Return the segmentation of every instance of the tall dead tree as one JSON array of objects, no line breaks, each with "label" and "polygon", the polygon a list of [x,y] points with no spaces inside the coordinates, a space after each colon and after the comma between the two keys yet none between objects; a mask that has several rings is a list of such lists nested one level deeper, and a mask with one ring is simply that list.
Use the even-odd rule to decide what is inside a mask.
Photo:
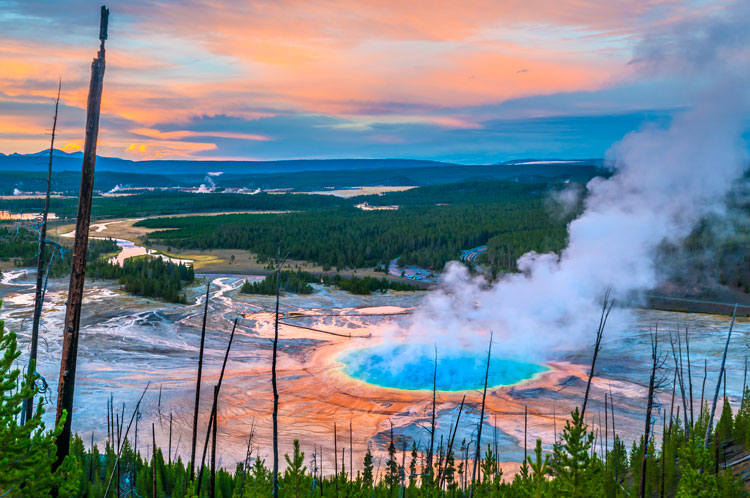
[{"label": "tall dead tree", "polygon": [[723,354],[721,366],[711,409],[705,435],[704,445],[707,449],[708,446],[711,432],[717,403],[724,373],[725,373],[725,367],[729,344],[731,337],[736,315],[738,305],[735,304],[732,316],[730,327],[725,345],[725,349]]},{"label": "tall dead tree", "polygon": [[[338,463],[337,459],[338,455],[337,450],[337,426],[334,420],[334,453],[333,457],[334,463],[334,477],[336,493],[337,498],[339,496],[338,487]],[[391,434],[392,432],[392,425],[391,427]]]},{"label": "tall dead tree", "polygon": [[488,384],[488,380],[491,358],[491,354],[493,335],[491,331],[487,360],[485,376],[482,400],[478,430],[476,448],[475,458],[473,463],[472,480],[470,492],[470,498],[473,498],[474,484],[476,480],[477,465],[480,459],[481,453],[481,440],[485,409],[486,395]]},{"label": "tall dead tree", "polygon": [[[157,493],[156,462],[157,450],[155,438],[155,425],[152,421],[152,485],[152,497],[157,497]],[[136,468],[134,464],[134,473]],[[131,495],[135,494],[131,492]]]},{"label": "tall dead tree", "polygon": [[464,393],[458,412],[456,422],[449,440],[448,445],[446,456],[446,461],[444,466],[439,470],[438,479],[439,483],[439,487],[442,488],[443,482],[445,479],[445,473],[448,465],[448,461],[453,451],[453,446],[460,420],[466,397]]},{"label": "tall dead tree", "polygon": [[215,387],[215,395],[213,399],[209,422],[202,454],[201,463],[198,469],[197,485],[196,489],[200,490],[201,486],[204,466],[210,437],[212,433],[212,428],[216,423],[218,407],[218,396],[223,380],[229,353],[230,352],[237,325],[239,319],[241,315],[239,313],[234,322],[223,361],[218,382]]},{"label": "tall dead tree", "polygon": [[[212,445],[211,460],[210,479],[209,498],[215,498],[216,482],[215,478],[216,474],[216,453],[217,431],[218,422],[217,417],[218,410],[216,408],[214,411],[212,431]],[[217,384],[214,388],[214,402],[213,400],[214,407],[217,407],[219,391],[219,387]],[[199,491],[201,488],[195,488]]]},{"label": "tall dead tree", "polygon": [[[678,355],[678,351],[675,347],[674,339],[670,331],[670,342],[675,368],[677,380],[680,388],[683,412],[686,420],[688,422],[687,416],[688,412],[685,389],[684,374],[682,367],[681,345],[679,349],[679,357]],[[691,427],[686,422],[685,427],[685,439],[686,441],[690,438]],[[678,335],[678,343],[680,339],[678,330],[677,337]]]},{"label": "tall dead tree", "polygon": [[58,387],[55,426],[64,418],[63,428],[56,440],[57,458],[54,467],[58,468],[69,453],[73,412],[80,320],[83,297],[92,199],[93,191],[97,140],[105,64],[105,42],[107,35],[109,9],[102,5],[100,13],[99,51],[97,57],[92,61],[90,86],[87,104],[87,115],[78,207],[72,259],[72,265],[63,333],[63,343]]},{"label": "tall dead tree", "polygon": [[433,474],[433,462],[434,440],[436,425],[435,421],[436,413],[436,389],[437,367],[437,346],[435,346],[434,368],[433,377],[433,387],[432,408],[429,450],[427,456],[427,462],[426,466],[430,476]]},{"label": "tall dead tree", "polygon": [[[45,200],[39,232],[37,270],[33,320],[28,370],[27,370],[29,382],[33,381],[37,357],[39,326],[43,304],[43,294],[47,222],[50,205],[51,182],[53,155],[61,88],[61,80],[59,80],[57,97],[55,103],[55,107],[48,163],[47,182]],[[25,401],[24,419],[28,420],[32,418],[34,400],[33,395]]]},{"label": "tall dead tree", "polygon": [[704,403],[705,387],[707,376],[707,360],[708,359],[704,358],[704,378],[702,383],[701,396],[701,401],[700,399],[701,407],[699,417],[702,417],[704,408]]},{"label": "tall dead tree", "polygon": [[168,453],[168,464],[171,465],[172,445],[172,412],[170,412],[169,434]]},{"label": "tall dead tree", "polygon": [[581,410],[581,419],[583,419],[585,413],[591,385],[594,374],[595,366],[598,354],[600,350],[604,331],[608,317],[614,304],[614,299],[610,299],[611,289],[608,288],[605,292],[603,299],[599,325],[597,330],[591,368],[589,374],[583,402]]},{"label": "tall dead tree", "polygon": [[[272,358],[272,374],[273,408],[272,416],[273,426],[273,491],[273,498],[278,498],[278,470],[279,466],[278,445],[278,412],[279,398],[277,382],[277,361],[278,341],[279,319],[280,285],[280,274],[282,264],[280,246],[277,251],[276,272],[276,294],[273,347]],[[334,453],[334,461],[337,459]]]},{"label": "tall dead tree", "polygon": [[197,442],[198,420],[199,409],[202,371],[205,341],[205,335],[207,319],[207,312],[209,299],[210,285],[211,282],[209,278],[206,285],[206,291],[203,316],[198,366],[195,397],[191,448],[190,469],[190,480],[194,479],[196,447]]},{"label": "tall dead tree", "polygon": [[689,344],[689,336],[688,329],[686,326],[685,333],[685,339],[687,358],[688,385],[689,389],[690,416],[690,420],[691,428],[694,424],[694,410],[693,391],[691,369],[690,349]]}]

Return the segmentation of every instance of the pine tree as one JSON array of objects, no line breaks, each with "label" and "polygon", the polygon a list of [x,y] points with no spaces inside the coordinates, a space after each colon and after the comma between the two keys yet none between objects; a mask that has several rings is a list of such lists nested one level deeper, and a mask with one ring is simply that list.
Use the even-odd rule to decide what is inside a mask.
[{"label": "pine tree", "polygon": [[528,457],[528,464],[531,470],[530,485],[531,483],[531,496],[538,498],[549,496],[549,484],[547,477],[550,471],[549,463],[550,459],[550,455],[546,455],[542,456],[542,440],[537,438],[536,442],[534,460]]},{"label": "pine tree", "polygon": [[307,469],[303,464],[304,462],[304,453],[300,449],[300,445],[299,440],[295,439],[293,442],[293,455],[291,459],[287,453],[284,457],[287,463],[287,468],[284,474],[284,478],[287,484],[291,486],[294,490],[294,497],[299,498],[300,485],[305,476]]},{"label": "pine tree", "polygon": [[417,464],[418,454],[417,449],[416,442],[413,441],[411,452],[411,458],[409,466],[409,488],[412,489],[416,486],[417,480]]},{"label": "pine tree", "polygon": [[715,430],[718,437],[719,441],[725,441],[731,438],[733,433],[733,419],[731,407],[727,398],[725,396],[721,416],[716,426]]},{"label": "pine tree", "polygon": [[589,433],[577,406],[571,414],[572,420],[567,421],[561,437],[561,444],[554,447],[551,467],[556,477],[557,496],[570,496],[575,497],[586,496],[590,487],[595,485],[592,481],[590,465],[592,460],[590,452],[594,437],[593,433]]},{"label": "pine tree", "polygon": [[70,454],[56,472],[52,472],[52,465],[56,459],[55,441],[62,429],[65,416],[62,417],[57,427],[50,431],[45,431],[45,425],[42,420],[43,410],[41,397],[32,417],[21,426],[18,420],[25,400],[38,394],[36,382],[39,378],[38,374],[33,375],[30,382],[27,376],[20,378],[21,384],[17,385],[21,371],[12,365],[20,355],[15,333],[5,330],[4,321],[0,322],[0,496],[25,497],[48,497],[52,489],[59,488],[61,497],[77,494],[82,465]]},{"label": "pine tree", "polygon": [[455,471],[456,473],[454,453],[451,449],[451,452],[447,455],[446,459],[445,476],[445,480],[448,489],[454,496],[458,485],[455,481]]},{"label": "pine tree", "polygon": [[373,485],[373,472],[374,468],[373,463],[373,457],[369,447],[369,445],[363,461],[363,484],[367,489]]},{"label": "pine tree", "polygon": [[708,449],[703,446],[702,442],[693,437],[686,445],[678,450],[679,460],[679,466],[681,474],[677,490],[676,498],[698,498],[719,496],[717,489],[716,476],[706,470],[712,466],[710,453]]}]

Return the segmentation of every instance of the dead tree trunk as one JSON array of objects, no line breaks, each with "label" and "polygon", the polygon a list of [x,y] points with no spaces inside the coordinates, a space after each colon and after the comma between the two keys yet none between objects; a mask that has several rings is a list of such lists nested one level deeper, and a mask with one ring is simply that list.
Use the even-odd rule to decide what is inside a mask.
[{"label": "dead tree trunk", "polygon": [[[120,458],[121,452],[122,447],[118,443],[118,452],[117,450],[115,465],[112,470],[110,474],[107,486],[103,496],[108,497],[112,482],[115,473],[119,467]],[[123,439],[127,439],[128,434],[131,426],[144,396],[150,385],[150,381],[144,390],[141,395],[136,405],[124,435]],[[119,491],[119,471],[118,473],[118,489],[117,496],[120,496]],[[123,410],[123,421],[124,419],[124,408]]]},{"label": "dead tree trunk", "polygon": [[350,417],[349,438],[349,447],[350,451],[349,455],[350,465],[349,471],[350,481],[354,480],[353,479],[353,475],[354,471],[353,466],[353,440],[352,421]]},{"label": "dead tree trunk", "polygon": [[604,411],[604,457],[605,469],[606,471],[608,460],[608,402],[607,393],[605,393],[604,406],[605,410]]},{"label": "dead tree trunk", "polygon": [[427,456],[427,463],[426,467],[430,477],[431,478],[433,474],[433,460],[434,444],[435,428],[436,406],[436,388],[437,366],[437,346],[435,346],[434,372],[433,377],[433,387],[432,410],[431,420],[430,443],[429,450]]},{"label": "dead tree trunk", "polygon": [[195,462],[197,438],[198,421],[202,371],[207,317],[207,311],[209,299],[210,285],[211,282],[209,278],[206,285],[206,291],[200,345],[195,397],[192,435],[190,467],[190,480],[194,479],[195,475]]},{"label": "dead tree trunk", "polygon": [[[155,436],[155,425],[152,421],[152,497],[157,497],[157,479],[156,475],[157,469],[156,464],[157,456]],[[135,471],[135,465],[134,467],[134,473]]]},{"label": "dead tree trunk", "polygon": [[168,455],[168,464],[171,465],[171,459],[172,451],[171,453],[172,445],[172,412],[170,412],[169,434]]},{"label": "dead tree trunk", "polygon": [[667,433],[666,416],[663,419],[663,439],[661,453],[661,461],[660,490],[660,498],[664,498],[665,494],[665,478],[666,464],[665,451],[667,442]]},{"label": "dead tree trunk", "polygon": [[651,415],[653,404],[653,397],[654,391],[656,370],[658,365],[658,331],[652,335],[652,369],[649,382],[646,415],[643,448],[641,462],[641,470],[639,492],[639,498],[645,498],[646,486],[646,475],[647,457],[651,425]]},{"label": "dead tree trunk", "polygon": [[[60,79],[55,106],[48,164],[47,184],[44,208],[39,233],[37,269],[33,319],[29,363],[27,372],[29,383],[33,382],[37,356],[39,327],[40,319],[43,306],[43,293],[47,222],[50,205],[51,182],[53,155],[61,87]],[[25,401],[24,420],[30,420],[32,416],[34,400],[33,395]]]},{"label": "dead tree trunk", "polygon": [[614,403],[614,399],[611,390],[611,384],[610,386],[610,405],[612,422],[613,434],[613,464],[614,470],[615,484],[619,483],[618,482],[618,461],[617,459],[618,455],[618,451],[616,429],[615,420]]},{"label": "dead tree trunk", "polygon": [[447,453],[448,457],[446,459],[445,466],[439,471],[439,475],[438,477],[441,489],[445,478],[445,473],[447,468],[448,460],[452,452],[454,442],[463,408],[465,401],[466,395],[464,395],[461,402],[457,416],[456,422],[451,436],[448,444]]},{"label": "dead tree trunk", "polygon": [[[333,456],[334,464],[334,479],[336,492],[336,496],[339,497],[338,486],[338,463],[337,459],[338,455],[337,450],[337,429],[336,422],[334,422],[334,458]],[[391,428],[391,435],[392,433],[392,426]]]},{"label": "dead tree trunk", "polygon": [[207,451],[212,431],[212,427],[216,420],[217,412],[217,406],[218,393],[221,387],[229,354],[233,341],[237,325],[240,315],[238,315],[234,322],[223,361],[218,382],[215,389],[216,391],[216,396],[212,403],[212,408],[210,413],[209,422],[203,449],[200,466],[198,468],[197,489],[200,489]]},{"label": "dead tree trunk", "polygon": [[212,435],[211,469],[210,470],[210,482],[209,497],[214,498],[216,486],[215,480],[216,468],[216,452],[218,416],[218,401],[219,387],[217,384],[214,388],[214,402],[213,400],[214,407]]},{"label": "dead tree trunk", "polygon": [[686,326],[685,335],[686,345],[687,361],[688,381],[689,393],[690,413],[690,417],[691,431],[694,424],[694,410],[693,391],[691,371],[691,361],[690,357],[689,336],[688,329]]},{"label": "dead tree trunk", "polygon": [[[273,423],[273,476],[272,483],[273,487],[272,494],[273,498],[278,498],[278,471],[279,467],[278,444],[278,413],[279,397],[277,385],[277,374],[276,370],[277,366],[278,337],[279,323],[280,280],[281,260],[279,247],[277,255],[276,276],[276,300],[275,309],[274,332],[272,359],[272,379],[273,401],[272,421]],[[336,460],[335,454],[333,459]]]},{"label": "dead tree trunk", "polygon": [[75,234],[72,256],[72,265],[63,333],[63,343],[58,387],[55,426],[64,418],[64,426],[57,439],[57,459],[53,468],[58,468],[69,453],[73,412],[80,319],[83,296],[91,209],[93,190],[97,140],[99,128],[99,120],[105,63],[105,50],[104,45],[107,38],[107,31],[109,10],[102,5],[100,16],[100,50],[92,64],[90,85],[87,106],[87,115],[84,150]]},{"label": "dead tree trunk", "polygon": [[527,430],[528,410],[526,404],[524,407],[524,464],[527,464],[528,457],[527,452]]},{"label": "dead tree trunk", "polygon": [[704,442],[704,447],[708,447],[715,411],[723,376],[725,369],[726,359],[728,351],[728,348],[732,333],[734,323],[735,323],[736,314],[738,305],[735,304],[732,316],[732,319],[729,330],[722,359],[721,367],[713,401],[706,430]]},{"label": "dead tree trunk", "polygon": [[484,419],[486,396],[491,357],[492,341],[493,335],[491,331],[490,341],[489,344],[485,377],[481,408],[480,415],[476,447],[475,459],[473,464],[472,479],[470,491],[470,498],[473,498],[474,484],[476,480],[477,465],[479,461],[481,453],[481,438]]},{"label": "dead tree trunk", "polygon": [[[681,355],[679,359],[676,348],[675,350],[674,340],[670,331],[670,342],[675,369],[677,374],[677,378],[680,388],[683,412],[687,423],[687,404],[685,392],[683,373],[681,363]],[[686,442],[689,438],[691,429],[686,422],[685,427],[685,436]],[[679,329],[678,331],[678,340],[679,338]]]},{"label": "dead tree trunk", "polygon": [[702,417],[704,408],[704,403],[705,385],[707,377],[707,359],[704,358],[704,378],[702,383],[701,396],[701,401],[700,417]]},{"label": "dead tree trunk", "polygon": [[602,303],[602,307],[599,326],[597,331],[591,368],[588,379],[583,402],[581,412],[581,419],[583,419],[585,413],[591,385],[594,374],[595,366],[598,353],[601,347],[601,343],[605,326],[610,312],[614,303],[614,299],[610,300],[611,289],[606,290]]}]

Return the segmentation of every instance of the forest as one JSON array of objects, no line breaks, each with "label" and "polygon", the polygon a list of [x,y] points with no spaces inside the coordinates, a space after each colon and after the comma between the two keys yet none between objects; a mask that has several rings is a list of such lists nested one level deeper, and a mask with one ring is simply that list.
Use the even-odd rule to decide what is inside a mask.
[{"label": "forest", "polygon": [[184,286],[194,281],[194,271],[191,265],[177,264],[166,261],[158,257],[144,256],[125,259],[122,267],[105,262],[94,267],[93,278],[117,279],[124,290],[129,293],[138,296],[157,298],[173,303],[186,304],[186,297],[182,290]]},{"label": "forest", "polygon": [[[173,303],[186,303],[186,298],[181,288],[194,281],[193,267],[165,261],[158,257],[127,258],[121,267],[108,261],[109,257],[117,254],[120,250],[115,241],[110,239],[90,239],[87,254],[87,276],[94,279],[118,280],[123,289],[131,294],[146,297],[160,298]],[[16,266],[31,267],[36,264],[38,252],[38,233],[23,227],[14,228],[0,227],[0,260],[13,260]],[[72,258],[71,252],[68,248],[47,244],[45,249],[46,261],[51,262],[48,275],[53,278],[66,276],[70,273]]]},{"label": "forest", "polygon": [[[316,275],[312,273],[299,270],[284,270],[280,272],[280,291],[298,294],[311,294],[314,289],[308,284],[315,283],[330,286],[335,286],[352,294],[367,295],[377,292],[384,292],[388,290],[405,291],[415,291],[421,289],[408,283],[367,276],[363,277],[334,275]],[[240,293],[252,294],[275,295],[277,287],[277,278],[275,272],[259,281],[251,282],[246,280],[240,289]]]},{"label": "forest", "polygon": [[491,246],[486,257],[494,271],[515,269],[514,255],[529,251],[560,251],[567,243],[566,225],[569,218],[551,215],[547,198],[550,186],[535,184],[518,184],[511,182],[469,182],[460,184],[422,188],[370,198],[371,205],[400,203],[401,209],[394,211],[364,211],[348,206],[275,215],[234,214],[209,217],[184,217],[140,220],[136,225],[156,229],[168,229],[150,233],[147,241],[179,248],[204,249],[220,248],[247,249],[257,254],[261,262],[269,262],[277,252],[279,245],[294,259],[318,263],[324,270],[386,266],[390,260],[400,257],[401,264],[412,264],[439,271],[447,262],[458,258],[461,250],[487,244]]},{"label": "forest", "polygon": [[[303,210],[348,205],[352,202],[334,196],[320,195],[291,195],[260,193],[254,195],[226,193],[211,193],[201,194],[184,192],[155,191],[138,194],[110,197],[93,197],[91,217],[127,217],[161,215],[182,213],[254,210]],[[37,199],[6,199],[0,199],[0,210],[8,210],[14,212],[40,212],[43,200]],[[50,212],[55,213],[58,218],[75,218],[77,206],[77,198],[51,198],[50,203]]]}]

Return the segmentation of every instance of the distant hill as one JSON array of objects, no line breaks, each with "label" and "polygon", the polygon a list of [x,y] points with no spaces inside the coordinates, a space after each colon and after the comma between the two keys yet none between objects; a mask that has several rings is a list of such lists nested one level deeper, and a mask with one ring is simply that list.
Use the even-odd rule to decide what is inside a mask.
[{"label": "distant hill", "polygon": [[[157,170],[160,174],[172,175],[189,174],[205,175],[211,172],[242,174],[277,173],[308,171],[355,170],[390,168],[406,168],[438,166],[449,167],[455,164],[436,161],[404,159],[332,159],[310,160],[248,161],[176,160],[158,160],[136,161],[101,156],[97,156],[96,169],[102,171],[137,173],[149,173]],[[46,171],[48,150],[32,154],[20,154],[0,155],[0,171]],[[55,149],[53,165],[54,171],[80,171],[82,154],[78,152],[70,153]]]},{"label": "distant hill", "polygon": [[[98,156],[96,166],[95,189],[100,192],[130,188],[196,188],[202,184],[220,191],[224,189],[243,189],[258,190],[286,188],[298,191],[312,191],[327,187],[342,188],[356,186],[415,186],[436,185],[467,181],[482,181],[505,180],[528,183],[532,182],[585,181],[596,175],[604,173],[601,160],[550,160],[528,159],[490,165],[463,165],[433,161],[402,159],[346,159],[267,161],[133,161]],[[0,156],[0,196],[17,192],[38,192],[44,189],[49,150],[33,154]],[[81,152],[69,153],[55,150],[53,164],[53,191],[76,193],[80,183]]]}]

